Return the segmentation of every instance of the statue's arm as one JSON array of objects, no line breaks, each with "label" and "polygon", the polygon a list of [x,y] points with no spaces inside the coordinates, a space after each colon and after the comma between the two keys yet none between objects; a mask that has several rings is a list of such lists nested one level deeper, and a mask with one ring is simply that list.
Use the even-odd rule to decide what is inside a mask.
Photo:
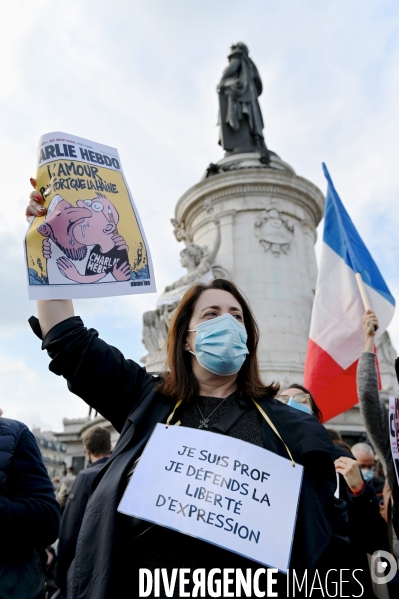
[{"label": "statue's arm", "polygon": [[240,65],[240,61],[239,59],[235,59],[230,62],[230,63],[226,68],[219,83],[217,88],[219,92],[222,91],[223,86],[226,79],[232,76],[239,70]]},{"label": "statue's arm", "polygon": [[184,275],[181,277],[176,281],[170,285],[165,287],[165,288],[164,292],[168,292],[172,290],[180,287],[186,284],[185,279],[185,275]]},{"label": "statue's arm", "polygon": [[210,270],[213,264],[218,252],[220,247],[221,239],[220,223],[219,219],[215,216],[214,218],[214,222],[216,226],[216,237],[212,248],[210,252],[205,255],[196,269],[199,274],[204,274]]}]

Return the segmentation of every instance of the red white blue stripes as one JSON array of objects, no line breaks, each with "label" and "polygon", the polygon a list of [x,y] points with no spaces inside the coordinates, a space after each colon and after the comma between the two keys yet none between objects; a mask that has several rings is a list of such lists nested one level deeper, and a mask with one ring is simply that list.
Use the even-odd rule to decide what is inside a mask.
[{"label": "red white blue stripes", "polygon": [[374,261],[355,228],[337,193],[324,163],[323,170],[328,182],[322,252],[311,321],[310,336],[305,366],[305,385],[312,393],[323,414],[324,421],[329,419],[357,403],[356,382],[356,365],[364,344],[364,338],[361,323],[361,318],[365,310],[356,279],[355,273],[359,272],[362,277],[371,308],[376,313],[379,323],[376,339],[384,332],[394,314],[395,301]]}]

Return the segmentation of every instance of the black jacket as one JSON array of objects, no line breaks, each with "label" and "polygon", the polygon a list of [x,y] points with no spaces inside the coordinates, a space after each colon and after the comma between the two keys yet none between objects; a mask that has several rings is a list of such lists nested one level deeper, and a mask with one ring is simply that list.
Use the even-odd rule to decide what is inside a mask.
[{"label": "black jacket", "polygon": [[77,475],[67,499],[67,502],[62,516],[57,551],[57,580],[58,584],[62,590],[66,590],[67,572],[74,558],[75,554],[77,540],[87,503],[89,499],[93,481],[104,465],[108,458],[104,457],[89,465],[87,469],[83,470]]},{"label": "black jacket", "polygon": [[44,574],[40,558],[44,557],[44,548],[56,540],[59,526],[59,507],[56,501],[53,487],[46,470],[35,438],[25,425],[17,421],[0,417],[0,591],[0,598],[5,599],[9,597],[27,599],[36,596],[35,586],[40,587],[44,582]]},{"label": "black jacket", "polygon": [[[359,494],[353,494],[341,473],[339,476],[339,495],[347,504],[349,527],[348,532],[352,545],[352,550],[371,555],[376,551],[381,550],[389,551],[388,531],[386,522],[380,513],[379,504],[375,490],[369,483],[365,483],[364,487]],[[336,458],[342,457],[347,457],[355,459],[352,453],[334,444],[336,452]]]},{"label": "black jacket", "polygon": [[[358,572],[357,577],[365,587],[365,597],[374,597],[367,556],[379,550],[390,551],[387,524],[380,513],[379,504],[375,491],[369,483],[365,483],[361,493],[357,494],[352,493],[343,476],[339,473],[339,496],[347,503],[348,527],[348,535],[351,543],[352,565],[364,572]],[[355,459],[352,453],[334,443],[336,451],[336,459],[342,456]]]},{"label": "black jacket", "polygon": [[[72,317],[60,323],[48,332],[42,345],[52,359],[49,367],[51,371],[66,378],[70,389],[111,422],[121,435],[113,453],[93,483],[92,493],[85,512],[77,544],[75,560],[68,576],[68,597],[75,599],[109,599],[117,596],[118,585],[127,590],[129,575],[127,571],[123,581],[116,575],[118,551],[130,540],[126,530],[128,517],[118,513],[117,508],[126,486],[126,477],[135,459],[139,457],[157,422],[165,422],[176,401],[159,393],[155,387],[160,381],[131,360],[126,360],[118,350],[99,339],[97,331],[84,328],[80,317]],[[265,397],[258,402],[272,420],[296,461],[305,467],[291,562],[291,567],[311,569],[326,551],[332,538],[332,523],[333,496],[336,486],[336,477],[333,462],[334,448],[326,431],[314,417],[289,407],[270,397]],[[286,448],[264,420],[262,427],[264,448],[287,458]],[[37,319],[31,319],[31,326],[40,337]]]}]

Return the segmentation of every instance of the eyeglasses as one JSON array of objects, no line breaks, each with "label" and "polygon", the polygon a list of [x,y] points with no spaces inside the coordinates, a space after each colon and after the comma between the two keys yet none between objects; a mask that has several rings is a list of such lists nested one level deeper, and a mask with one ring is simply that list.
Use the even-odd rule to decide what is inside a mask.
[{"label": "eyeglasses", "polygon": [[[310,395],[307,393],[299,393],[292,397],[292,399],[298,403],[304,403],[308,400],[310,400]],[[283,395],[279,395],[275,396],[276,399],[284,403],[288,403],[290,396],[282,394]]]}]

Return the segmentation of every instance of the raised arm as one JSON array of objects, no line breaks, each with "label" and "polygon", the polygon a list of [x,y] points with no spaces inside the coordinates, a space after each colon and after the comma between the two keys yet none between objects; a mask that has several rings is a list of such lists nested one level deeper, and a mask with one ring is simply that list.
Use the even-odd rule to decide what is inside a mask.
[{"label": "raised arm", "polygon": [[42,333],[43,339],[54,326],[67,319],[74,316],[74,310],[72,300],[37,300],[37,309],[40,326]]},{"label": "raised arm", "polygon": [[374,312],[367,310],[362,318],[362,325],[365,339],[363,351],[375,353],[374,345],[375,339],[375,334],[378,329],[378,320]]},{"label": "raised arm", "polygon": [[[75,316],[72,300],[41,300],[37,302],[38,312],[38,321],[34,318],[30,320],[33,330],[43,341],[42,348],[47,350],[51,360],[49,369],[56,374],[67,379],[69,389],[111,422],[117,431],[121,430],[131,410],[154,385],[152,376],[132,360],[126,360],[120,351],[109,345],[99,338],[97,331],[85,328],[80,318]],[[26,212],[27,218],[38,215],[43,201],[40,195],[33,191]],[[36,182],[33,178],[31,182],[34,187]]]},{"label": "raised arm", "polygon": [[196,270],[199,275],[202,275],[208,272],[212,266],[214,262],[220,247],[221,241],[221,237],[220,222],[219,218],[215,216],[213,221],[215,225],[216,229],[216,236],[212,247],[209,252],[205,254],[205,255],[198,266]]},{"label": "raised arm", "polygon": [[214,243],[209,255],[205,256],[210,263],[212,265],[216,257],[220,247],[221,242],[221,238],[220,221],[219,219],[216,215],[214,218],[214,222],[216,229],[216,235]]},{"label": "raised arm", "polygon": [[374,350],[374,342],[375,332],[378,327],[378,322],[376,316],[372,311],[368,310],[362,318],[362,322],[365,339],[364,349],[359,360],[357,371],[357,388],[360,405],[368,435],[375,450],[378,454],[385,470],[388,474],[389,479],[392,475],[392,463],[389,440],[388,419],[388,413],[386,407],[379,397],[376,357]]}]

